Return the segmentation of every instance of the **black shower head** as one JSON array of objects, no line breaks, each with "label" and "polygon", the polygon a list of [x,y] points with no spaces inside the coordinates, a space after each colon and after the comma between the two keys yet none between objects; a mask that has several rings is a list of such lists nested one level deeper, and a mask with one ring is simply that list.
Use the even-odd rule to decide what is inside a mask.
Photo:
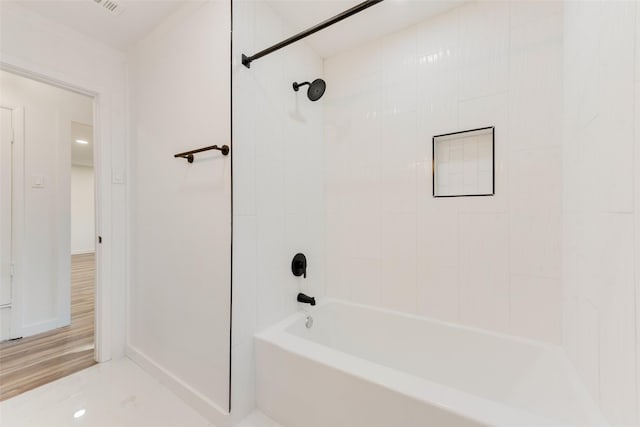
[{"label": "black shower head", "polygon": [[293,89],[297,92],[301,86],[305,85],[309,85],[307,93],[308,98],[312,101],[316,101],[322,97],[324,93],[326,88],[326,84],[324,80],[320,79],[315,79],[312,83],[306,82],[301,83],[293,82]]}]

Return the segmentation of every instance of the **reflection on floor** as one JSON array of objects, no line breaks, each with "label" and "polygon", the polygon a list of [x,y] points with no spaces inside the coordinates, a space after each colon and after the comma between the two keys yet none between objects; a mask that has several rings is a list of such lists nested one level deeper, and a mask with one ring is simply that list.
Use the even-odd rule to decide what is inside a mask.
[{"label": "reflection on floor", "polygon": [[[127,358],[96,365],[93,359],[95,258],[92,254],[72,256],[72,325],[32,337],[0,344],[0,427],[59,427],[80,424],[89,427],[177,427],[215,427],[190,407]],[[257,411],[244,419],[238,427],[281,427]]]},{"label": "reflection on floor", "polygon": [[94,365],[94,299],[95,277],[95,254],[72,255],[71,268],[72,283],[71,296],[71,325],[24,339],[0,343],[0,401],[14,396],[88,367]]},{"label": "reflection on floor", "polygon": [[283,427],[277,423],[258,411],[255,411],[247,417],[239,424],[235,427]]},{"label": "reflection on floor", "polygon": [[113,426],[126,427],[212,427],[208,422],[140,368],[128,359],[124,358],[120,360],[99,364],[0,403],[0,425],[15,427],[60,427],[78,424],[91,427],[109,427]]},{"label": "reflection on floor", "polygon": [[[77,423],[87,427],[214,427],[210,423],[156,380],[127,358],[100,364],[25,393],[0,403],[0,425],[9,427],[66,427]],[[281,427],[257,411],[241,423],[239,427]]]}]

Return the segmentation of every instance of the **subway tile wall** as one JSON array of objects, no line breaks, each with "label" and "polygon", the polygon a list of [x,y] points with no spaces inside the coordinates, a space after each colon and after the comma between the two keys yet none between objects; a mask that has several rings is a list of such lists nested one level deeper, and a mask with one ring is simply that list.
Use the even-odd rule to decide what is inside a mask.
[{"label": "subway tile wall", "polygon": [[[612,6],[597,2],[480,2],[467,4],[430,20],[323,61],[302,43],[253,63],[250,71],[237,63],[241,53],[254,52],[293,33],[262,1],[234,1],[234,145],[233,398],[236,417],[254,408],[252,334],[298,309],[293,299],[300,290],[442,319],[563,345],[594,398],[598,400],[614,426],[637,426],[640,340],[638,252],[640,246],[639,183],[634,181],[634,166],[640,162],[639,138],[640,62],[639,8],[632,2],[615,2]],[[486,126],[496,126],[496,196],[434,200],[431,194],[431,136]],[[321,102],[311,103],[290,89],[291,82],[324,75],[328,89]],[[310,257],[310,278],[303,282],[289,275],[290,257],[300,249]]]},{"label": "subway tile wall", "polygon": [[637,426],[640,421],[640,398],[638,394],[640,355],[638,346],[640,294],[639,278],[640,216],[640,177],[635,170],[640,164],[639,74],[640,70],[640,7],[633,1],[595,2],[567,2],[565,8],[565,57],[563,171],[563,230],[564,344],[568,354],[592,395],[598,401],[612,426]]},{"label": "subway tile wall", "polygon": [[[264,1],[233,0],[233,69],[232,73],[233,151],[233,209],[232,366],[232,416],[235,423],[255,409],[253,334],[301,309],[295,298],[299,291],[320,297],[324,295],[324,178],[323,113],[321,104],[309,102],[304,89],[296,93],[292,88],[293,81],[310,81],[323,75],[323,60],[302,41],[252,63],[249,70],[240,63],[241,54],[251,55],[295,33]],[[291,260],[297,252],[305,253],[308,260],[308,278],[295,278],[291,272]]]},{"label": "subway tile wall", "polygon": [[[324,61],[328,88],[325,97],[325,168],[327,293],[332,296],[556,343],[562,342],[561,232],[562,214],[562,93],[563,5],[558,2],[475,2]],[[496,196],[490,197],[439,199],[432,198],[431,160],[433,135],[495,125]]]}]

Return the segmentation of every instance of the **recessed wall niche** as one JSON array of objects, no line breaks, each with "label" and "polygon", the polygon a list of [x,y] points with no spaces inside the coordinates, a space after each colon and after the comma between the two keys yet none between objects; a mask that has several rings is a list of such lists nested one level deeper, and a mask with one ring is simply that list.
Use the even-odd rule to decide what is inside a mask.
[{"label": "recessed wall niche", "polygon": [[433,197],[493,196],[495,192],[494,174],[494,151],[495,145],[494,126],[434,136],[433,141]]}]

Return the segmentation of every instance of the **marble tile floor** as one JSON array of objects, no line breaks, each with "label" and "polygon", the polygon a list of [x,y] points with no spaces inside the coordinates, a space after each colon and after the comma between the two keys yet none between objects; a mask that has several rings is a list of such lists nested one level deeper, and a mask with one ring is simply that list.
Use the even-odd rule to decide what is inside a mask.
[{"label": "marble tile floor", "polygon": [[[94,366],[4,401],[0,403],[0,427],[67,427],[71,426],[104,427],[215,427],[156,380],[127,358],[123,358]],[[239,427],[281,427],[259,412],[254,412],[239,424]]]},{"label": "marble tile floor", "polygon": [[239,423],[236,427],[283,427],[260,412],[256,410]]}]

